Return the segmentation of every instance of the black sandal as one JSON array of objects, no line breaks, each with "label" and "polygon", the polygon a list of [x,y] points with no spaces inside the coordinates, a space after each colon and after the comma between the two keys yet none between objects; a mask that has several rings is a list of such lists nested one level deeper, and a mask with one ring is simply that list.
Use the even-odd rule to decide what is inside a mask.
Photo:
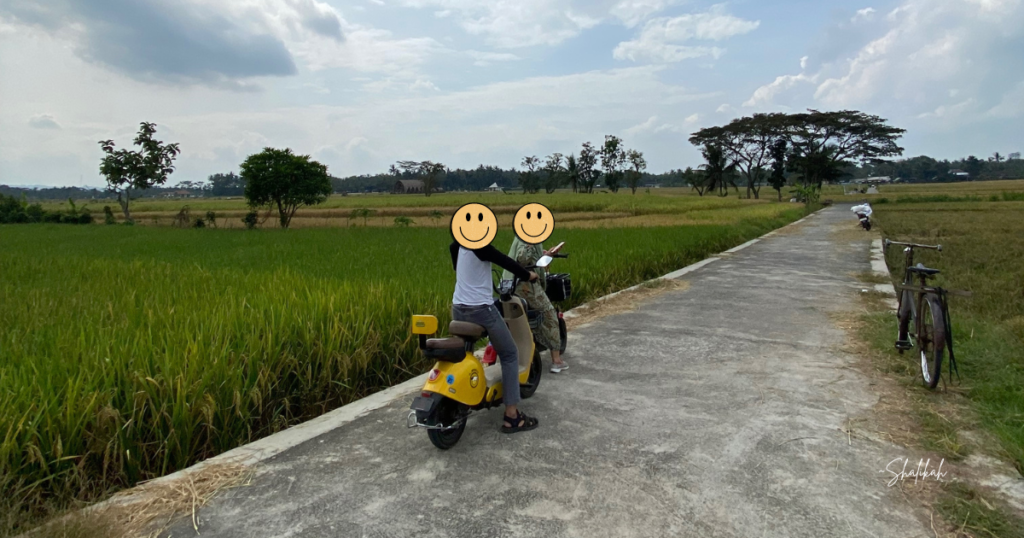
[{"label": "black sandal", "polygon": [[504,420],[504,424],[501,428],[501,433],[511,434],[519,432],[529,431],[537,428],[539,424],[537,419],[526,415],[520,411],[517,410],[517,417],[513,418],[506,415],[503,416]]}]

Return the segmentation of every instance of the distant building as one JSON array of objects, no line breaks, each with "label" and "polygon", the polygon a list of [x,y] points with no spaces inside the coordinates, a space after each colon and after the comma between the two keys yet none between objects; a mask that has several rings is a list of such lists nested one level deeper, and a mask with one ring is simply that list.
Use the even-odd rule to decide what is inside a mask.
[{"label": "distant building", "polygon": [[855,183],[860,184],[865,184],[863,183],[872,184],[876,184],[891,183],[892,179],[888,176],[880,176],[876,177],[872,177],[855,180]]},{"label": "distant building", "polygon": [[486,190],[486,191],[491,192],[503,192],[503,190],[496,182],[489,186]]},{"label": "distant building", "polygon": [[955,177],[965,179],[969,179],[971,175],[967,172],[959,169],[950,169],[949,174]]},{"label": "distant building", "polygon": [[185,190],[177,190],[169,192],[163,194],[163,197],[168,198],[191,198],[196,197],[191,191]]},{"label": "distant building", "polygon": [[396,183],[392,191],[393,194],[415,194],[424,192],[424,188],[423,181],[419,180],[398,180]]}]

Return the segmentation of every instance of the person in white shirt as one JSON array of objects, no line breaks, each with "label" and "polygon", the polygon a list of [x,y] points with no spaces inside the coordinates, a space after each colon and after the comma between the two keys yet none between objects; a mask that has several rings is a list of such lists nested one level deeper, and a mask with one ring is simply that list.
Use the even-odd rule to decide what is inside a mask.
[{"label": "person in white shirt", "polygon": [[456,281],[452,309],[453,319],[473,323],[484,327],[501,363],[503,391],[503,402],[505,406],[504,421],[501,431],[505,433],[515,433],[535,429],[538,425],[537,418],[530,417],[518,410],[520,400],[518,350],[510,331],[494,302],[492,286],[491,264],[494,263],[525,281],[536,281],[539,275],[525,269],[519,264],[490,245],[478,249],[470,250],[453,241],[449,247],[453,266],[456,273]]}]

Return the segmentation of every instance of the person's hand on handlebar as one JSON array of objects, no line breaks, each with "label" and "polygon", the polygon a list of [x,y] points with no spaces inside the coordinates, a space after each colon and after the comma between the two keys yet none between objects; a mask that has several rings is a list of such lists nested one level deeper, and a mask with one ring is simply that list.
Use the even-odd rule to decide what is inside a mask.
[{"label": "person's hand on handlebar", "polygon": [[534,271],[530,271],[530,282],[534,282],[538,280],[539,279],[539,275],[535,272]]}]

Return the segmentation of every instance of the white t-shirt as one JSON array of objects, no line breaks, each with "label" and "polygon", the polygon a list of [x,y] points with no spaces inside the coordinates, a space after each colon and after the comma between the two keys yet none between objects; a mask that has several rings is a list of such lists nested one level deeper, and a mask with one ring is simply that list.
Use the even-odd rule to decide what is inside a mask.
[{"label": "white t-shirt", "polygon": [[492,284],[491,262],[480,260],[473,251],[459,247],[456,271],[456,284],[453,299],[453,304],[471,306],[489,305],[494,302]]}]

